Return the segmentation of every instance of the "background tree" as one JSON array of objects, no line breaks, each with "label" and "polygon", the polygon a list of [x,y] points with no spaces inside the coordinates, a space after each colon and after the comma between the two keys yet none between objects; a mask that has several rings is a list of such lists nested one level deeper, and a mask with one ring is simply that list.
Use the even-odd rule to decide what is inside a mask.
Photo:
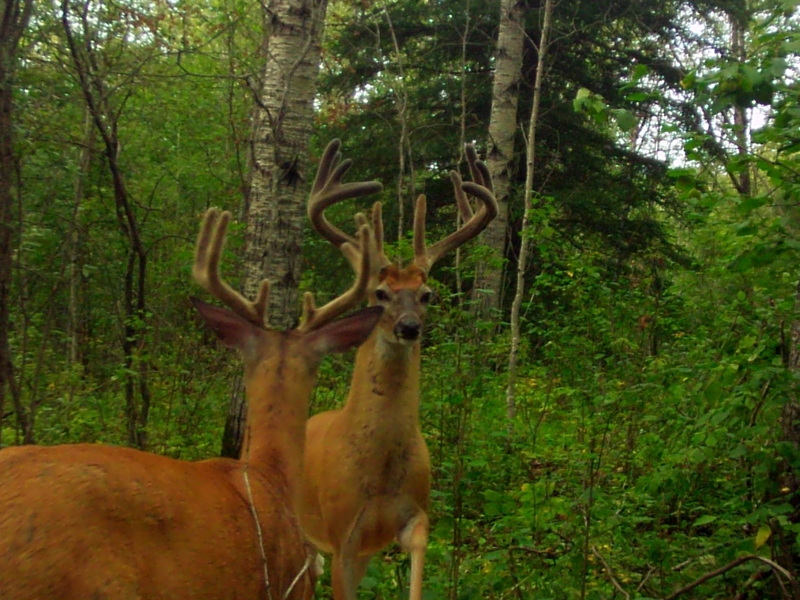
[{"label": "background tree", "polygon": [[[792,2],[609,0],[555,5],[536,135],[530,261],[520,266],[526,161],[511,162],[506,269],[524,271],[521,293],[514,435],[506,436],[510,292],[490,319],[475,318],[467,301],[487,249],[465,247],[460,265],[444,260],[430,276],[440,298],[430,308],[425,338],[421,414],[434,472],[425,590],[432,596],[455,598],[589,598],[602,597],[786,599],[797,595],[797,496],[796,379],[798,143],[798,19]],[[262,6],[248,2],[202,3],[187,0],[177,4],[81,3],[70,14],[87,13],[100,75],[117,127],[117,161],[147,258],[145,314],[137,329],[134,369],[125,360],[125,278],[131,246],[117,219],[114,182],[100,129],[87,136],[87,104],[62,23],[61,7],[39,2],[23,36],[13,79],[14,142],[12,259],[8,338],[19,402],[5,402],[2,443],[23,443],[27,432],[39,443],[93,442],[130,443],[126,385],[144,364],[151,397],[147,424],[138,426],[152,451],[191,459],[218,455],[236,362],[196,325],[189,302],[191,250],[200,215],[211,204],[239,213],[248,187],[255,109],[266,62]],[[358,165],[354,178],[382,180],[388,253],[408,257],[411,248],[399,218],[400,105],[405,107],[407,141],[403,180],[428,196],[430,239],[451,231],[455,217],[447,169],[458,167],[462,140],[474,142],[489,159],[495,46],[500,26],[499,0],[397,0],[383,3],[333,1],[326,12],[319,91],[314,101],[309,163],[332,137],[340,137]],[[302,236],[300,288],[333,295],[351,269],[316,236]],[[518,125],[532,110],[544,3],[528,3],[518,91]],[[384,599],[400,595],[407,565],[391,550],[367,570],[362,597]],[[350,358],[324,362],[313,410],[331,409],[346,394]],[[230,230],[231,273],[243,273],[247,223],[239,217]],[[82,56],[87,56],[82,23],[72,17],[72,31]],[[351,205],[329,217],[350,228]],[[521,157],[527,136],[518,129],[512,156]],[[738,47],[732,43],[732,15],[740,28]]]},{"label": "background tree", "polygon": [[14,104],[13,97],[19,44],[31,15],[33,6],[33,0],[4,0],[0,7],[0,433],[4,414],[6,393],[10,391],[17,407],[20,403],[15,380],[9,339],[11,286],[12,282],[12,260],[14,233],[14,174],[18,172],[14,149]]},{"label": "background tree", "polygon": [[[273,327],[288,329],[294,325],[299,304],[303,231],[306,213],[305,206],[309,182],[308,148],[313,121],[313,107],[327,0],[303,0],[300,4],[286,0],[274,0],[265,6],[265,67],[254,94],[256,104],[251,151],[250,179],[246,209],[245,296],[254,298],[263,278],[271,281],[268,315]],[[246,408],[241,383],[234,386],[223,439],[222,456],[239,456],[243,439]]]},{"label": "background tree", "polygon": [[508,235],[508,206],[517,132],[517,108],[521,91],[523,47],[525,39],[524,15],[526,6],[515,0],[505,0],[500,3],[500,18],[495,51],[496,55],[492,86],[492,105],[488,132],[487,165],[491,173],[499,208],[498,217],[491,223],[481,238],[492,251],[485,263],[477,267],[474,288],[476,314],[485,318],[500,307],[502,298],[503,263]]}]

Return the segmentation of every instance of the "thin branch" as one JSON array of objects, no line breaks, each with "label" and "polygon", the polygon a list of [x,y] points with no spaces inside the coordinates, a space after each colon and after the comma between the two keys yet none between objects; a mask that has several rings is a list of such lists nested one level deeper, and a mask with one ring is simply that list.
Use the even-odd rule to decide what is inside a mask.
[{"label": "thin branch", "polygon": [[605,559],[597,550],[593,545],[591,549],[594,556],[595,556],[600,560],[604,567],[607,575],[609,579],[616,589],[624,596],[626,600],[630,600],[630,594],[624,590],[620,584],[615,577],[611,568]]},{"label": "thin branch", "polygon": [[790,581],[794,581],[794,577],[785,569],[773,561],[757,555],[746,555],[737,558],[726,565],[715,570],[708,572],[691,583],[681,588],[664,598],[664,600],[672,600],[704,583],[729,571],[746,562],[755,560],[765,563],[778,573],[780,573]]},{"label": "thin branch", "polygon": [[527,163],[524,193],[524,212],[521,235],[522,239],[520,254],[517,270],[516,291],[512,305],[511,320],[511,344],[508,363],[508,384],[506,390],[506,400],[509,434],[513,433],[513,421],[515,414],[515,389],[520,338],[520,311],[524,292],[525,274],[530,244],[530,224],[533,211],[532,199],[535,164],[535,139],[545,68],[545,63],[553,9],[553,0],[546,0],[544,11],[534,88],[533,103],[529,122],[526,155]]}]

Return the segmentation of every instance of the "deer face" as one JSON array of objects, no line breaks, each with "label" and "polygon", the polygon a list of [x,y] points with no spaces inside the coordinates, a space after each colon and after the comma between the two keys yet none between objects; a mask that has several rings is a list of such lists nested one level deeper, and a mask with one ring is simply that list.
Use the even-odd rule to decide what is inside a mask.
[{"label": "deer face", "polygon": [[370,304],[384,307],[384,312],[378,326],[384,338],[391,343],[406,345],[412,345],[420,339],[427,306],[432,296],[432,291],[426,284],[427,276],[423,270],[413,264],[403,269],[395,265],[386,266],[380,271],[379,282],[370,297]]}]

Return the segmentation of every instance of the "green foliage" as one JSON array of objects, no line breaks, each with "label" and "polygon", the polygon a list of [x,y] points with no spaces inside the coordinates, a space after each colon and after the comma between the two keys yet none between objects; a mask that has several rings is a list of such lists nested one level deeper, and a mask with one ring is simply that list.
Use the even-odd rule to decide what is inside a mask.
[{"label": "green foliage", "polygon": [[[745,59],[694,52],[693,18],[706,24],[704,45],[724,47],[729,19],[747,7],[741,2],[591,2],[559,15],[537,149],[535,260],[526,287],[515,420],[507,419],[505,370],[510,342],[502,311],[493,321],[474,321],[467,293],[483,249],[466,248],[457,275],[453,260],[437,267],[433,280],[440,301],[431,307],[424,342],[422,423],[433,461],[432,526],[425,576],[426,598],[610,598],[617,583],[633,598],[659,598],[747,553],[783,563],[800,553],[796,481],[800,453],[783,420],[798,395],[793,326],[799,322],[797,288],[800,239],[800,89],[793,74],[800,46],[792,1],[761,6],[749,13]],[[147,312],[126,321],[120,306],[128,250],[114,210],[111,183],[99,140],[87,134],[85,111],[53,6],[41,4],[18,78],[20,227],[16,239],[11,338],[24,413],[35,415],[33,434],[37,443],[127,442],[124,382],[130,371],[147,373],[151,397],[146,439],[150,450],[190,460],[217,454],[230,385],[241,364],[197,324],[186,297],[198,292],[190,282],[191,247],[200,214],[208,204],[236,210],[245,186],[252,97],[260,64],[260,15],[251,3],[203,4],[94,6],[122,142],[120,160],[148,253]],[[438,1],[331,4],[314,149],[340,134],[362,177],[382,179],[389,254],[409,255],[410,243],[399,239],[396,194],[398,75],[387,11],[402,49],[415,181],[430,197],[429,239],[450,232],[455,217],[447,169],[457,166],[461,82],[465,90],[465,136],[484,144],[490,107],[491,40],[499,11],[493,3],[470,2]],[[747,562],[683,595],[687,598],[780,598],[777,574],[761,563]],[[303,288],[317,292],[319,303],[339,292],[351,270],[328,243],[311,234],[305,240]],[[409,560],[395,548],[372,560],[360,592],[362,598],[399,598],[406,594]],[[337,406],[347,394],[352,355],[326,358],[312,404],[313,412]],[[23,441],[23,424],[7,401],[0,439],[4,445]],[[512,263],[518,239],[520,168],[511,174]],[[133,365],[126,365],[120,351],[127,323],[143,333]],[[743,108],[758,127],[740,150],[733,114]],[[663,47],[674,37],[689,49],[680,68]],[[234,223],[229,255],[240,255],[243,226]],[[346,224],[352,206],[331,208],[331,220]],[[520,85],[521,112],[530,107],[527,79]],[[470,36],[461,65],[461,31],[469,23]],[[661,143],[681,148],[667,165]],[[530,39],[538,39],[534,10],[527,24]],[[526,49],[526,74],[531,74],[536,52]],[[88,166],[81,167],[81,148],[93,147]],[[77,235],[77,254],[71,259],[69,238]],[[236,260],[224,264],[235,281]]]}]

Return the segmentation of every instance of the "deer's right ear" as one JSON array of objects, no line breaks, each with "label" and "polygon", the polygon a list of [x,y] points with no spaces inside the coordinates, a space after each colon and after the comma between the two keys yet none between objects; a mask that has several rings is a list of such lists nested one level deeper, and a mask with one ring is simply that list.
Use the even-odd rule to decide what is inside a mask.
[{"label": "deer's right ear", "polygon": [[311,348],[321,355],[338,352],[345,352],[362,344],[370,335],[383,314],[383,307],[373,306],[358,311],[348,316],[328,324],[308,334],[307,340]]},{"label": "deer's right ear", "polygon": [[239,350],[245,353],[252,349],[255,345],[255,341],[262,330],[252,323],[229,310],[212,305],[195,298],[191,298],[192,302],[202,317],[225,345]]}]

